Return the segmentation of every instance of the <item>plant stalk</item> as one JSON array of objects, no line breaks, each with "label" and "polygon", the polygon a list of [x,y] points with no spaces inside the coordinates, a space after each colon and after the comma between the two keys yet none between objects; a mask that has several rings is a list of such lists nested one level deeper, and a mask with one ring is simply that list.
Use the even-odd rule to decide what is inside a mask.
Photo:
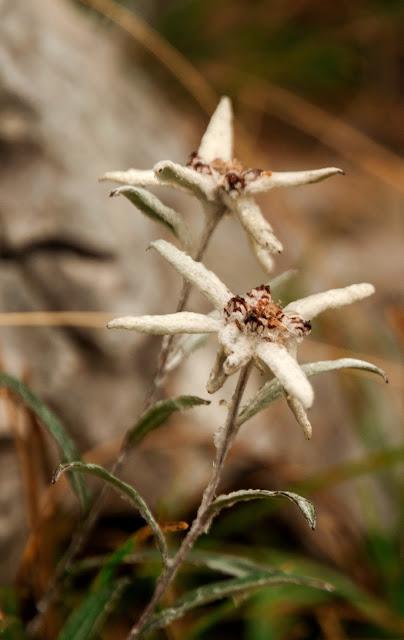
[{"label": "plant stalk", "polygon": [[[81,524],[75,532],[67,550],[60,560],[46,592],[37,604],[38,613],[31,621],[29,625],[29,631],[35,633],[40,625],[41,619],[46,613],[50,605],[55,601],[59,591],[59,586],[62,578],[70,568],[74,559],[83,547],[99,515],[109,488],[108,485],[104,484]],[[142,413],[148,409],[157,398],[166,375],[166,366],[171,350],[174,336],[168,336],[162,343],[157,368],[143,404]],[[195,256],[195,260],[200,261],[203,257],[212,236],[221,218],[223,211],[215,211],[207,215],[205,224]],[[123,467],[131,448],[126,435],[125,436],[119,454],[110,471],[113,475],[117,475]],[[176,312],[180,312],[184,310],[191,292],[191,285],[184,280]]]},{"label": "plant stalk", "polygon": [[151,618],[158,603],[172,582],[185,559],[188,553],[193,547],[198,538],[209,528],[211,518],[210,507],[216,496],[216,492],[220,482],[225,460],[238,430],[237,417],[239,408],[248,379],[251,367],[251,362],[241,370],[236,388],[234,392],[223,429],[219,436],[211,477],[203,495],[197,514],[189,531],[185,537],[179,549],[159,578],[152,598],[128,636],[126,640],[133,640],[139,637]]}]

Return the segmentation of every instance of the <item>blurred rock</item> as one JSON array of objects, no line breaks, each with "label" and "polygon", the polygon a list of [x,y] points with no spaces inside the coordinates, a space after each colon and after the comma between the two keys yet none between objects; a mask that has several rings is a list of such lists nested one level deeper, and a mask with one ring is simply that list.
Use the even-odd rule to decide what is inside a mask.
[{"label": "blurred rock", "polygon": [[[0,303],[2,311],[57,310],[86,310],[119,313],[156,310],[160,298],[149,293],[158,289],[159,267],[143,252],[157,230],[126,202],[108,201],[108,187],[97,183],[97,177],[107,170],[135,166],[147,168],[163,157],[184,158],[186,154],[177,135],[181,125],[158,87],[135,65],[129,66],[113,33],[98,25],[89,14],[61,0],[1,0],[0,5]],[[124,430],[141,404],[149,372],[154,368],[154,347],[136,337],[99,330],[44,328],[1,328],[0,333],[0,355],[3,368],[12,374],[28,376],[32,386],[60,415],[83,451]],[[18,474],[11,434],[2,428],[1,466],[0,558],[3,582],[14,567],[25,535]]]}]

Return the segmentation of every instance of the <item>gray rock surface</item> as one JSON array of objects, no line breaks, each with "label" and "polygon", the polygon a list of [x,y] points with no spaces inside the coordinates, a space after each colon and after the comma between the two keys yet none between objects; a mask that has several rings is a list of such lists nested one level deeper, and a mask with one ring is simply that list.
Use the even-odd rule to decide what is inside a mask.
[{"label": "gray rock surface", "polygon": [[[62,0],[0,0],[0,307],[2,311],[75,310],[107,311],[118,314],[150,309],[159,299],[150,295],[151,288],[157,290],[158,265],[143,253],[157,230],[127,203],[108,199],[109,186],[97,183],[97,177],[109,169],[137,166],[147,168],[163,157],[183,158],[186,154],[177,136],[181,126],[152,78],[127,60],[112,32],[92,20],[89,14]],[[146,386],[145,376],[154,366],[154,358],[149,357],[150,342],[101,330],[68,328],[0,328],[0,351],[3,368],[14,375],[29,375],[30,384],[61,416],[83,451],[123,431],[140,405]],[[20,481],[11,434],[3,415],[1,434],[0,469],[0,547],[1,581],[6,580],[25,537]]]}]

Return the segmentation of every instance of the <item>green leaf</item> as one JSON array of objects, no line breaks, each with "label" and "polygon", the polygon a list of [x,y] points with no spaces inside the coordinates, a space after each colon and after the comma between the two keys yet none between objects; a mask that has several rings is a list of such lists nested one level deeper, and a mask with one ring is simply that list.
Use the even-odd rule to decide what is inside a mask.
[{"label": "green leaf", "polygon": [[[334,594],[348,602],[368,620],[390,630],[393,637],[398,638],[404,637],[404,619],[391,609],[382,595],[377,596],[368,592],[361,586],[354,583],[349,577],[330,567],[326,563],[322,563],[290,553],[269,550],[265,550],[264,560],[279,568],[287,565],[291,572],[301,574],[308,574],[313,577],[331,583],[334,588]],[[284,593],[283,600],[286,604],[289,600],[289,591]],[[278,600],[278,609],[283,606]]]},{"label": "green leaf", "polygon": [[[17,379],[5,373],[0,373],[0,387],[5,387],[9,389],[19,397],[23,402],[36,416],[44,427],[46,428],[57,444],[61,454],[61,458],[63,462],[71,462],[80,460],[80,456],[76,447],[73,441],[67,433],[59,420],[51,410],[23,383]],[[73,489],[77,495],[83,508],[86,509],[88,505],[88,493],[84,482],[78,473],[73,473],[68,475]]]},{"label": "green leaf", "polygon": [[192,241],[190,232],[181,215],[173,209],[162,203],[156,196],[145,189],[139,187],[129,186],[124,186],[113,190],[109,195],[112,197],[123,195],[142,212],[147,216],[163,225],[167,228],[178,238],[185,249],[192,250]]},{"label": "green leaf", "polygon": [[162,628],[181,618],[191,610],[196,608],[225,598],[248,595],[253,592],[264,587],[286,584],[293,585],[300,585],[328,591],[333,591],[332,585],[318,580],[296,575],[282,573],[269,575],[262,570],[248,575],[228,580],[221,580],[196,589],[189,592],[179,599],[171,606],[154,615],[142,631],[141,635],[145,635],[156,629]]},{"label": "green leaf", "polygon": [[[263,570],[263,565],[246,557],[240,557],[235,555],[201,550],[192,550],[187,556],[184,562],[192,566],[206,568],[210,570],[227,576],[238,577],[245,576],[253,572]],[[71,576],[79,575],[87,571],[92,571],[99,568],[105,564],[105,556],[88,557],[75,563],[69,570]],[[126,564],[137,564],[154,563],[160,559],[160,553],[153,549],[144,549],[136,553],[131,553],[122,560]],[[279,573],[279,570],[273,571],[269,565],[264,569],[268,573]]]},{"label": "green leaf", "polygon": [[262,563],[257,562],[245,556],[238,556],[230,554],[203,550],[192,550],[185,560],[190,564],[196,566],[201,566],[225,575],[235,577],[244,577],[252,573],[259,571],[264,571],[268,575],[279,574],[278,570],[274,570],[269,566],[263,567]]},{"label": "green leaf", "polygon": [[240,502],[244,502],[257,499],[279,497],[283,497],[288,499],[296,504],[313,530],[315,528],[316,522],[315,508],[311,502],[299,495],[288,491],[250,490],[242,490],[218,496],[213,502],[210,509],[213,517],[223,509],[231,507]]},{"label": "green leaf", "polygon": [[90,592],[79,606],[72,612],[58,637],[58,640],[91,640],[99,631],[109,613],[130,580],[123,578],[117,580],[116,576],[119,568],[129,554],[133,553],[135,546],[135,541],[133,536],[112,553],[105,562],[103,567],[94,581]]},{"label": "green leaf", "polygon": [[[365,370],[380,375],[386,383],[388,380],[384,371],[375,365],[366,361],[350,358],[342,358],[342,359],[319,361],[302,365],[302,368],[308,377],[331,371],[342,369],[356,369]],[[262,386],[257,393],[243,408],[238,417],[238,424],[241,425],[259,412],[263,410],[279,397],[283,395],[283,387],[276,378],[274,378]]]},{"label": "green leaf", "polygon": [[125,577],[114,581],[114,583],[98,589],[93,593],[89,594],[78,608],[72,612],[58,637],[58,640],[90,640],[95,637],[116,602],[129,582]]},{"label": "green leaf", "polygon": [[210,404],[210,402],[199,397],[195,396],[181,396],[160,401],[154,404],[152,407],[145,411],[136,424],[131,428],[126,437],[127,446],[133,447],[139,444],[148,433],[159,427],[176,411],[182,411],[197,406]]},{"label": "green leaf", "polygon": [[53,481],[56,482],[59,478],[61,474],[69,470],[73,469],[81,473],[86,473],[100,478],[109,484],[135,507],[150,527],[155,535],[156,541],[164,562],[166,565],[168,558],[168,551],[164,535],[160,527],[146,503],[139,493],[133,487],[119,479],[104,468],[98,465],[94,464],[79,462],[74,462],[59,466],[54,475]]},{"label": "green leaf", "polygon": [[103,564],[103,566],[95,580],[93,586],[94,589],[99,589],[110,585],[115,579],[117,571],[129,555],[134,552],[136,544],[136,539],[132,536],[121,545],[112,553],[107,557]]}]

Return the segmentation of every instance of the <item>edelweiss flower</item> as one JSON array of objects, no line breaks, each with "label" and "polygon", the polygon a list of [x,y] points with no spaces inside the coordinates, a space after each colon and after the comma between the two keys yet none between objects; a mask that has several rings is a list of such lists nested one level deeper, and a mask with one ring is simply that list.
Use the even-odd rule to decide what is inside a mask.
[{"label": "edelweiss flower", "polygon": [[[257,194],[266,192],[276,187],[296,186],[317,182],[344,171],[334,167],[313,170],[293,172],[275,172],[254,168],[243,168],[240,162],[233,157],[233,142],[232,109],[230,99],[223,97],[210,120],[197,152],[192,153],[189,162],[184,166],[167,160],[157,163],[153,170],[144,171],[133,169],[122,172],[110,172],[105,174],[102,179],[139,187],[160,185],[169,186],[190,192],[201,200],[208,215],[222,215],[227,212],[236,215],[247,233],[257,258],[264,269],[270,273],[273,265],[271,254],[282,252],[282,245],[275,235],[271,226],[264,217],[253,196]],[[111,195],[123,194],[129,197],[128,186],[114,191]],[[139,194],[137,190],[136,195],[139,201]],[[156,198],[155,204],[159,202]]]},{"label": "edelweiss flower", "polygon": [[233,374],[252,360],[261,371],[269,368],[282,385],[287,395],[289,404],[300,424],[308,421],[304,411],[311,406],[313,401],[313,388],[296,360],[297,345],[311,330],[310,320],[325,310],[346,305],[371,295],[375,288],[368,283],[356,284],[340,289],[334,289],[292,302],[283,308],[272,299],[269,285],[260,285],[244,295],[233,295],[214,273],[208,270],[202,263],[194,261],[191,257],[163,239],[151,244],[187,280],[198,289],[212,304],[216,311],[210,315],[188,312],[161,315],[117,318],[108,323],[108,328],[123,328],[151,334],[198,334],[217,333],[220,348],[207,385],[208,391],[212,393],[220,389],[227,377]]}]

